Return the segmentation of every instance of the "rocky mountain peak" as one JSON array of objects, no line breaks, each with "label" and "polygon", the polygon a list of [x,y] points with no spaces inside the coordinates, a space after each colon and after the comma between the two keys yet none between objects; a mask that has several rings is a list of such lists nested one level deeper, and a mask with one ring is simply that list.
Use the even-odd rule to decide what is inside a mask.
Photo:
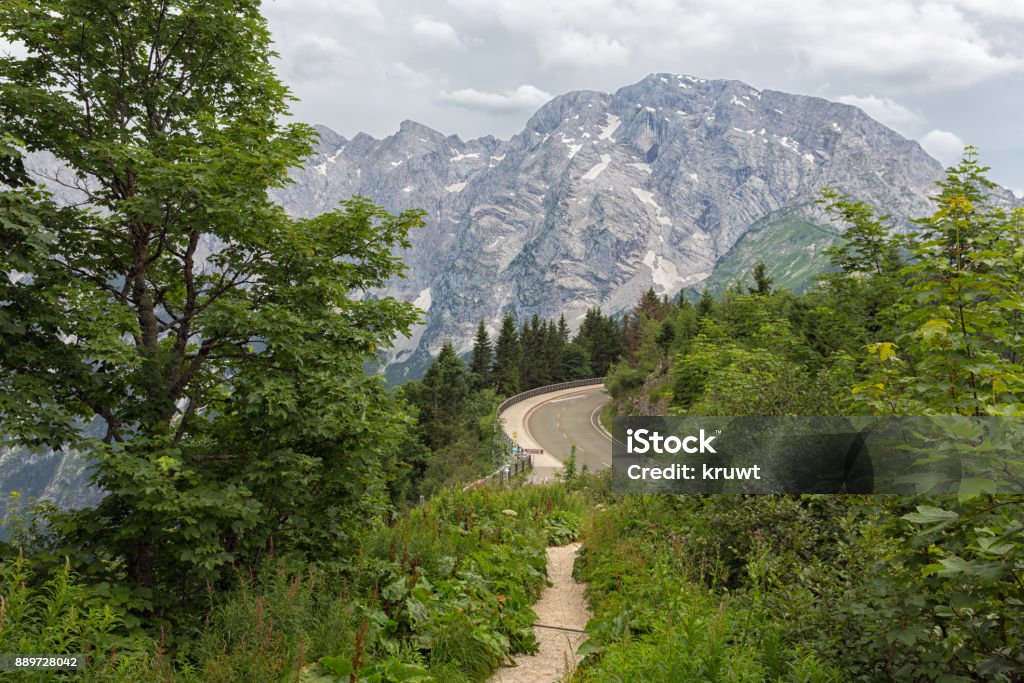
[{"label": "rocky mountain peak", "polygon": [[875,121],[856,108],[818,98],[757,89],[735,80],[708,80],[686,75],[655,73],[611,93],[578,90],[554,97],[531,117],[522,131],[506,141],[488,137],[465,141],[409,120],[381,141],[361,133],[349,140],[322,128],[318,151],[277,197],[293,215],[315,215],[354,193],[364,195],[394,211],[417,207],[427,211],[426,226],[412,235],[412,247],[402,255],[410,267],[406,278],[389,283],[383,292],[417,303],[428,312],[412,339],[399,339],[389,360],[393,379],[416,374],[446,338],[468,350],[476,324],[481,318],[495,331],[503,314],[555,316],[562,313],[575,325],[589,306],[600,306],[610,314],[629,308],[648,287],[669,296],[703,281],[750,230],[795,217],[834,232],[813,202],[826,185],[886,207],[899,219],[923,213],[943,167],[916,144]]}]

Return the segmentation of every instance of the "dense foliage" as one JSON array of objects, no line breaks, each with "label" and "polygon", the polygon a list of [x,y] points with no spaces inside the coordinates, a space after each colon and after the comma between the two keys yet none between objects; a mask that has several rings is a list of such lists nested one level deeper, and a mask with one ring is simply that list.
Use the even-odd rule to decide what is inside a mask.
[{"label": "dense foliage", "polygon": [[[816,596],[793,594],[789,603],[784,588],[775,584],[791,581],[790,571],[806,577],[813,565],[807,564],[818,552],[824,558],[837,547],[840,517],[829,509],[804,507],[790,498],[765,497],[745,500],[733,496],[620,499],[600,509],[584,532],[585,548],[576,566],[576,575],[586,583],[595,615],[586,628],[591,637],[580,652],[586,656],[573,681],[842,681],[839,649],[810,617],[830,614],[828,606],[816,601]],[[767,579],[772,581],[777,594],[767,592]],[[818,604],[818,613],[807,609],[808,604]]]},{"label": "dense foliage", "polygon": [[[231,581],[232,567],[248,566],[268,552],[332,553],[383,506],[407,419],[363,365],[417,318],[412,305],[391,299],[354,296],[403,272],[394,252],[421,218],[415,211],[393,217],[365,200],[353,199],[334,211],[312,219],[292,220],[267,195],[311,151],[312,129],[282,122],[289,96],[270,68],[270,39],[256,2],[34,2],[6,1],[0,8],[0,36],[24,45],[27,55],[0,58],[0,114],[7,141],[1,149],[8,188],[1,192],[0,307],[0,433],[11,446],[76,450],[95,463],[95,480],[107,493],[98,507],[50,516],[60,555],[93,580],[130,585],[132,609],[158,616]],[[52,183],[72,188],[80,203],[60,205],[21,172],[20,150],[50,152],[67,166]]]},{"label": "dense foliage", "polygon": [[[389,526],[377,523],[363,530],[358,548],[333,553],[328,561],[314,565],[291,558],[270,558],[256,574],[239,576],[238,588],[209,602],[201,628],[171,654],[159,639],[123,636],[123,613],[104,599],[97,587],[80,583],[66,566],[44,585],[33,587],[30,572],[21,560],[0,566],[0,576],[13,590],[0,605],[0,646],[11,652],[81,652],[91,656],[84,681],[134,681],[173,680],[203,682],[348,681],[353,674],[363,681],[480,681],[510,654],[535,650],[532,605],[544,583],[545,549],[551,533],[563,534],[584,509],[586,498],[556,485],[506,491],[448,492],[409,512]],[[50,680],[51,673],[39,672],[18,680]]]},{"label": "dense foliage", "polygon": [[[853,496],[717,496],[616,499],[599,509],[583,534],[585,549],[576,574],[587,582],[595,616],[586,629],[592,635],[578,680],[917,681],[1018,680],[1021,669],[1020,549],[1010,538],[1020,535],[1020,501],[1001,500],[999,509],[976,505],[972,518],[987,518],[986,529],[973,530],[968,522],[917,501]],[[921,535],[921,523],[933,528]]]},{"label": "dense foliage", "polygon": [[[674,651],[679,623],[685,631],[709,618],[693,611],[710,597],[691,583],[704,583],[720,603],[718,619],[708,623],[716,640],[704,638],[697,649],[711,656],[730,646],[729,668],[718,662],[715,676],[759,680],[1020,680],[1024,665],[1024,465],[1019,450],[1021,427],[1015,421],[999,442],[964,430],[959,455],[988,476],[963,479],[955,496],[886,497],[714,498],[625,502],[596,522],[585,565],[600,616],[592,625],[595,653],[582,679],[611,680],[639,676],[672,681],[677,674],[708,676],[700,661],[656,660],[654,652]],[[913,233],[901,234],[871,207],[828,190],[823,203],[849,224],[843,243],[829,250],[833,269],[802,297],[773,289],[763,270],[753,272],[753,286],[738,284],[717,299],[705,293],[695,307],[685,300],[653,317],[628,356],[610,370],[607,383],[619,412],[730,415],[809,415],[854,414],[1020,416],[1024,410],[1024,375],[1020,362],[1024,249],[1021,230],[1024,211],[1001,207],[972,149],[939,185],[934,214],[916,221]],[[632,578],[624,600],[606,585],[608,572]],[[682,593],[676,612],[662,613],[671,589]],[[643,521],[625,517],[621,505]],[[630,540],[613,539],[615,528]],[[752,641],[749,623],[761,634]]]}]

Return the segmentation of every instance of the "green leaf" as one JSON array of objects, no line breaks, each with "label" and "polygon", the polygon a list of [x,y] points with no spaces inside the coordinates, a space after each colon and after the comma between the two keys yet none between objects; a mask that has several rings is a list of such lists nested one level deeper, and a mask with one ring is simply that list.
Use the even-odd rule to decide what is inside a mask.
[{"label": "green leaf", "polygon": [[338,656],[325,656],[320,659],[319,663],[335,675],[341,678],[349,676],[353,670],[350,659]]},{"label": "green leaf", "polygon": [[916,508],[918,512],[905,514],[902,519],[918,524],[948,524],[960,517],[957,513],[932,506],[924,505],[920,505]]}]

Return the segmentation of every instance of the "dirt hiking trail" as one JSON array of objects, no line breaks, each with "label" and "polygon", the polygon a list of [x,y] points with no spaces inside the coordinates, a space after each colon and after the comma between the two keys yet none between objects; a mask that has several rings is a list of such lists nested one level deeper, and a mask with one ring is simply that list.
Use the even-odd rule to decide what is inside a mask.
[{"label": "dirt hiking trail", "polygon": [[[590,616],[584,596],[585,585],[575,582],[571,574],[576,553],[580,546],[578,542],[567,545],[547,548],[547,571],[548,579],[552,585],[545,588],[534,608],[537,615],[537,624],[545,626],[533,628],[540,646],[536,655],[517,654],[513,659],[515,665],[500,668],[489,678],[489,683],[550,683],[564,680],[569,673],[574,670],[578,662],[576,651],[586,638],[586,634],[578,632],[583,630]],[[568,631],[544,627],[561,627],[575,630]]]}]

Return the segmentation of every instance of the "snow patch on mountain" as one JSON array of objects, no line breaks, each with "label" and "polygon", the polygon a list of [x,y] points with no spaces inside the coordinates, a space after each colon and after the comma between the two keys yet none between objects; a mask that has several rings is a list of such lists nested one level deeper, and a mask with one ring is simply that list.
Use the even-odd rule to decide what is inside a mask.
[{"label": "snow patch on mountain", "polygon": [[427,287],[421,291],[413,303],[413,305],[425,311],[429,311],[432,305],[432,295],[431,288]]},{"label": "snow patch on mountain", "polygon": [[632,187],[631,190],[643,203],[653,206],[660,211],[660,207],[653,199],[653,193],[636,187]]},{"label": "snow patch on mountain", "polygon": [[621,124],[621,120],[618,116],[611,114],[607,114],[607,124],[602,129],[598,136],[598,140],[608,140],[615,143],[615,139],[611,137],[619,127]]},{"label": "snow patch on mountain", "polygon": [[598,177],[607,167],[611,161],[611,156],[607,154],[601,154],[601,161],[596,164],[582,176],[582,180],[592,181]]},{"label": "snow patch on mountain", "polygon": [[683,279],[672,262],[650,250],[648,250],[644,257],[643,262],[651,271],[651,277],[655,287],[655,291],[660,294],[672,292],[680,285]]}]

